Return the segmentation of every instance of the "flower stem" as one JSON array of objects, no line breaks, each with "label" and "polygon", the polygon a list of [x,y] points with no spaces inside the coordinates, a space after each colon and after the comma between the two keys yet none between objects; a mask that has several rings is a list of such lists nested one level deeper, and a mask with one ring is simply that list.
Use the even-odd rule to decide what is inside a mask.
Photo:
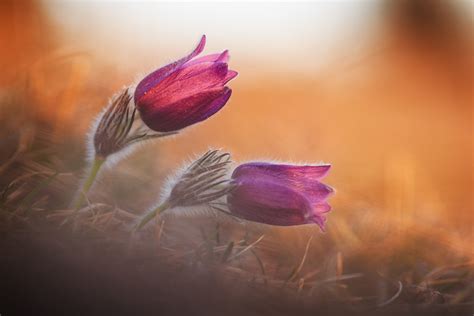
[{"label": "flower stem", "polygon": [[100,169],[106,160],[105,158],[101,157],[95,157],[92,164],[87,177],[83,184],[82,188],[81,188],[72,204],[73,210],[77,210],[81,207],[85,200],[86,194],[87,194],[94,183]]},{"label": "flower stem", "polygon": [[168,202],[164,202],[156,208],[144,215],[140,220],[136,226],[135,225],[134,231],[137,231],[147,224],[150,221],[158,215],[163,212],[170,207]]}]

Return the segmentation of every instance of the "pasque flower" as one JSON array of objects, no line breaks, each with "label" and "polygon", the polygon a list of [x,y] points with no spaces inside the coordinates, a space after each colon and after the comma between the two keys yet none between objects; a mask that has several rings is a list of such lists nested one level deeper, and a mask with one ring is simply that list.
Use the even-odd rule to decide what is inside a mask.
[{"label": "pasque flower", "polygon": [[161,133],[151,130],[141,121],[131,100],[130,88],[126,88],[114,96],[109,103],[99,115],[92,127],[88,141],[90,165],[87,176],[84,180],[81,190],[77,193],[72,205],[75,209],[80,207],[85,199],[85,195],[90,189],[94,183],[97,176],[103,165],[107,162],[115,160],[128,153],[133,146],[143,141],[174,134],[176,132]]},{"label": "pasque flower", "polygon": [[188,55],[151,73],[139,82],[134,93],[135,104],[143,120],[148,127],[156,131],[163,132],[176,131],[204,120],[216,113],[225,105],[231,95],[231,89],[225,86],[227,82],[237,76],[237,72],[228,68],[229,55],[227,50],[219,54],[213,54],[195,58],[203,51],[207,37],[203,36],[195,49]]},{"label": "pasque flower", "polygon": [[225,105],[231,94],[231,90],[224,85],[238,74],[228,68],[227,62],[229,58],[228,51],[196,58],[203,50],[205,45],[205,36],[203,36],[199,44],[191,54],[175,62],[161,68],[153,72],[140,81],[136,88],[127,88],[115,96],[98,117],[91,130],[89,141],[89,151],[90,155],[88,172],[72,203],[72,207],[77,210],[85,201],[85,196],[93,185],[98,174],[106,162],[116,161],[131,151],[135,144],[142,143],[147,140],[172,134],[185,127],[204,120],[215,113]]},{"label": "pasque flower", "polygon": [[261,162],[251,162],[239,166],[233,171],[232,178],[236,187],[228,194],[227,205],[232,215],[248,220],[273,225],[288,226],[315,223],[324,231],[325,213],[330,212],[330,206],[327,202],[327,198],[333,193],[333,189],[319,181],[329,172],[330,165],[299,165],[277,164]]}]

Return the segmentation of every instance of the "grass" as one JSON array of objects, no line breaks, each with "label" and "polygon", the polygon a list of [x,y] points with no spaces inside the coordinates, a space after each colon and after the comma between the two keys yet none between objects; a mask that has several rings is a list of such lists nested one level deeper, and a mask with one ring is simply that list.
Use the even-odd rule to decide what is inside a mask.
[{"label": "grass", "polygon": [[[34,132],[15,128],[15,141],[3,142],[1,150],[5,155],[0,166],[0,217],[1,251],[6,259],[2,260],[1,273],[6,285],[2,287],[2,308],[13,313],[33,309],[51,314],[60,311],[92,314],[116,311],[122,313],[143,312],[186,313],[200,311],[204,314],[267,314],[271,315],[329,313],[377,313],[392,314],[396,313],[469,315],[474,310],[474,259],[470,239],[459,237],[464,228],[450,230],[416,221],[403,222],[384,220],[383,216],[363,217],[349,206],[330,215],[327,234],[314,227],[281,228],[227,220],[221,216],[196,218],[159,218],[146,230],[131,235],[132,228],[148,203],[129,195],[121,195],[120,200],[130,200],[133,208],[115,203],[115,196],[101,186],[77,213],[73,220],[62,225],[76,210],[67,207],[80,179],[76,171],[71,172],[61,160],[63,149],[50,141],[48,128],[22,116],[22,122],[34,127]],[[11,125],[3,124],[2,139],[12,133]],[[126,175],[131,186],[142,181]]]}]

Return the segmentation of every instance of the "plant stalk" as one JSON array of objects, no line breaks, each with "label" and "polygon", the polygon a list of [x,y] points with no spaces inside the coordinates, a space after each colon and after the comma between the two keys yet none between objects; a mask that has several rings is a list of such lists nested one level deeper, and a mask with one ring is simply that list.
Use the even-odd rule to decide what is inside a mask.
[{"label": "plant stalk", "polygon": [[72,208],[76,211],[81,207],[85,200],[87,194],[94,183],[97,176],[106,159],[102,157],[97,157],[97,155],[94,159],[90,169],[88,175],[76,197],[72,204]]},{"label": "plant stalk", "polygon": [[160,205],[156,208],[144,215],[140,220],[136,226],[135,225],[134,231],[137,231],[143,227],[150,221],[158,215],[165,211],[165,210],[169,208],[169,203],[165,201],[165,202]]}]

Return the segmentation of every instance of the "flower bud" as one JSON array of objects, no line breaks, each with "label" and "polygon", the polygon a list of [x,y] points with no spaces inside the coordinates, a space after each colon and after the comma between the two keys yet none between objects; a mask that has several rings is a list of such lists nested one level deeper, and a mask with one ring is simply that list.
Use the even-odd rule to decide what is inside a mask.
[{"label": "flower bud", "polygon": [[121,92],[113,97],[110,103],[99,116],[92,130],[91,144],[94,152],[94,157],[104,159],[113,154],[117,153],[126,148],[141,141],[164,136],[175,133],[158,133],[148,128],[139,118],[136,114],[136,110],[131,102],[131,96],[127,87]]},{"label": "flower bud", "polygon": [[134,101],[143,121],[152,129],[159,132],[165,132],[176,131],[204,120],[216,113],[225,105],[231,95],[232,90],[224,85],[236,76],[237,72],[228,69],[229,54],[227,50],[219,54],[213,54],[194,59],[203,51],[206,39],[203,35],[200,42],[193,52],[179,60],[156,70],[140,81],[136,88],[134,95]]}]

